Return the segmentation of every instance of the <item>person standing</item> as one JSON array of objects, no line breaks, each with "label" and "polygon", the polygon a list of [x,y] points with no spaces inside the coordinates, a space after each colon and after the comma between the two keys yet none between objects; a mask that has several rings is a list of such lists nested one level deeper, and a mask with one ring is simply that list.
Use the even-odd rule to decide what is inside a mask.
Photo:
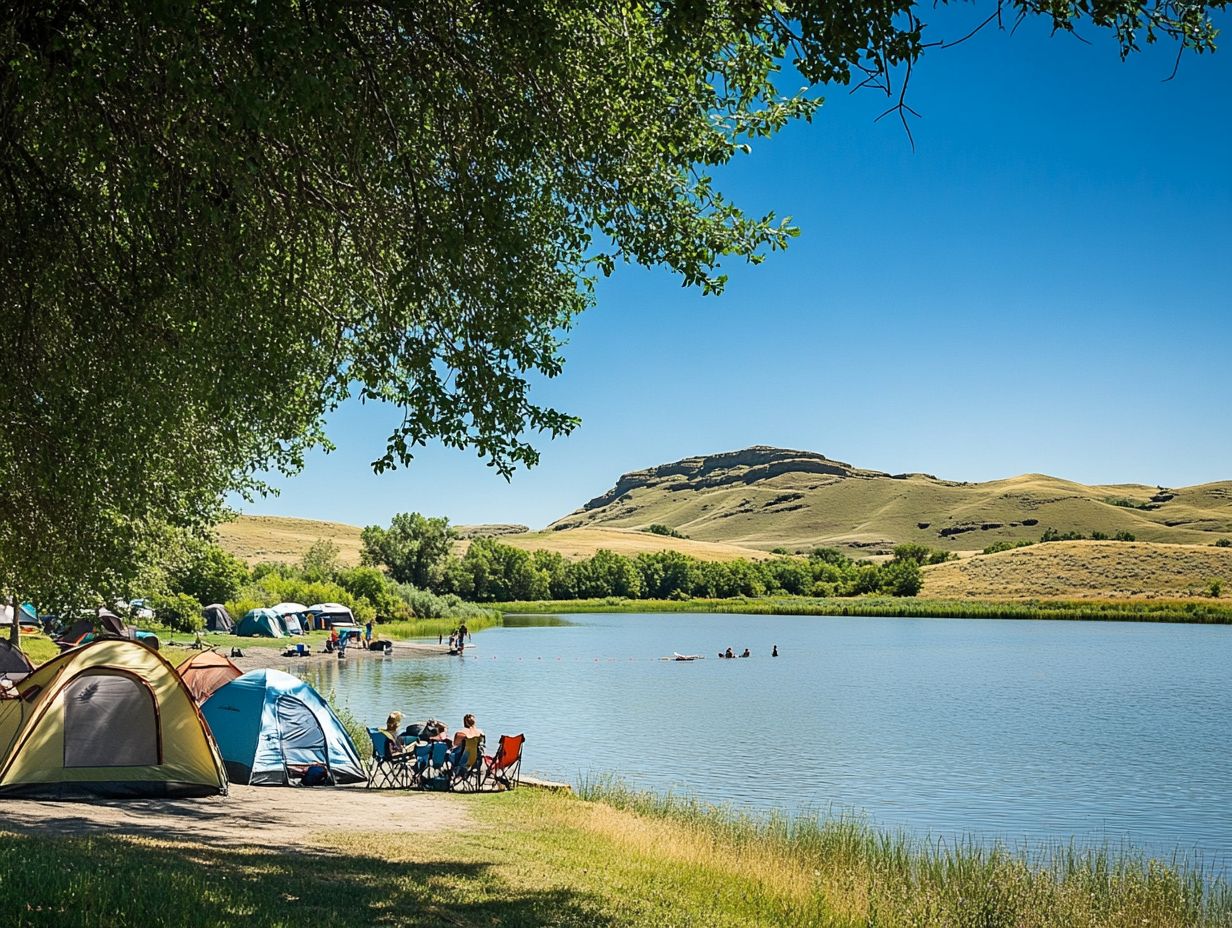
[{"label": "person standing", "polygon": [[365,644],[366,646],[371,644],[373,628],[373,620],[368,620],[365,625]]}]

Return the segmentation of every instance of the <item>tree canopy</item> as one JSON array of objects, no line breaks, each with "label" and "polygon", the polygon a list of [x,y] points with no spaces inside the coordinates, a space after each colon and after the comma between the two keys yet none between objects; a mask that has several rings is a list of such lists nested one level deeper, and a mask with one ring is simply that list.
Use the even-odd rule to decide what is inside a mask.
[{"label": "tree canopy", "polygon": [[[23,0],[0,11],[0,567],[9,588],[51,603],[124,589],[176,532],[201,530],[217,521],[226,492],[258,492],[261,472],[297,469],[307,448],[323,441],[323,416],[347,397],[392,404],[403,414],[375,467],[399,467],[429,439],[477,451],[502,475],[535,462],[534,436],[567,434],[577,420],[533,401],[530,384],[561,371],[561,338],[591,298],[593,279],[623,260],[672,269],[688,285],[719,291],[723,258],[757,261],[795,233],[780,217],[745,215],[714,186],[709,172],[793,120],[811,118],[819,101],[813,90],[777,87],[788,62],[812,84],[868,82],[894,94],[932,39],[913,0],[569,3],[390,0],[359,4],[314,0],[256,3]],[[1085,22],[1110,30],[1125,52],[1159,36],[1196,51],[1214,48],[1209,10],[1225,4],[1180,0],[1006,0],[989,9],[989,22],[1039,14],[1063,30]]]}]

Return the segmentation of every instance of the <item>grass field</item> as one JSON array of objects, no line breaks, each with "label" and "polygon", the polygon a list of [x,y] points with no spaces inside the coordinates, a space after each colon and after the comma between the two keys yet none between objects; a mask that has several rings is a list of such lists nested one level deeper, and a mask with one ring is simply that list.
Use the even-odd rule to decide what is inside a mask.
[{"label": "grass field", "polygon": [[[571,559],[590,558],[598,549],[606,549],[625,556],[669,550],[678,551],[704,561],[724,561],[738,559],[763,559],[770,556],[766,551],[721,543],[676,538],[642,531],[601,526],[571,530],[532,532],[498,537],[501,543],[529,551],[548,550],[557,552]],[[459,548],[464,551],[466,542]]]},{"label": "grass field", "polygon": [[262,562],[296,562],[319,539],[327,539],[339,547],[339,561],[345,566],[359,565],[361,527],[340,523],[275,516],[241,515],[234,520],[218,526],[219,543],[232,554],[250,564]]},{"label": "grass field", "polygon": [[1204,596],[1212,581],[1220,581],[1225,595],[1232,597],[1232,549],[1207,546],[1085,541],[1042,544],[925,567],[922,596],[934,598],[1009,599],[1059,598],[1070,599],[1170,598]]},{"label": "grass field", "polygon": [[[339,546],[341,562],[347,566],[359,564],[361,528],[347,524],[285,517],[240,515],[236,520],[218,526],[219,542],[229,552],[251,564],[266,561],[297,562],[316,540],[326,538]],[[503,543],[528,550],[542,549],[556,551],[570,558],[589,557],[602,547],[627,555],[666,550],[677,550],[703,560],[757,559],[769,556],[764,551],[736,546],[684,539],[619,528],[597,527],[571,531],[549,531],[499,535],[498,540]],[[462,539],[454,548],[458,554],[464,553],[470,541]]]},{"label": "grass field", "polygon": [[[1232,909],[1226,886],[1182,865],[1068,848],[1023,857],[1003,850],[921,845],[853,823],[743,819],[681,800],[648,798],[603,785],[588,791],[592,801],[529,789],[461,798],[475,823],[463,830],[411,835],[397,832],[313,834],[310,813],[294,849],[194,843],[191,835],[61,838],[5,834],[0,842],[0,908],[12,926],[141,928],[239,926],[342,928],[377,925],[590,928],[763,928],[793,926],[912,928],[1049,928],[1066,924],[1088,928],[1229,928]],[[442,796],[442,816],[460,800]]]},{"label": "grass field", "polygon": [[[860,470],[804,452],[784,452],[779,449],[749,449],[738,454],[699,458],[625,475],[591,510],[578,510],[554,524],[571,528],[607,526],[631,529],[662,522],[694,539],[768,550],[780,546],[793,550],[821,545],[846,547],[858,554],[885,554],[895,543],[916,542],[957,552],[978,551],[1000,540],[1037,539],[1046,527],[1083,533],[1129,531],[1141,541],[1204,544],[1232,535],[1232,481],[1168,490],[1142,485],[1090,486],[1036,473],[982,483],[956,482],[919,474],[895,476]],[[818,474],[807,469],[821,466],[834,472]]]}]

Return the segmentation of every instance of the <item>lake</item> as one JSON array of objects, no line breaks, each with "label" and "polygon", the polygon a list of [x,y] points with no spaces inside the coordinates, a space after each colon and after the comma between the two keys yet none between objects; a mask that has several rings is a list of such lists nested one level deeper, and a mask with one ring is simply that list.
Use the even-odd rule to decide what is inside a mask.
[{"label": "lake", "polygon": [[[456,729],[464,712],[475,712],[492,748],[500,733],[527,733],[525,770],[574,782],[611,773],[638,787],[691,792],[703,798],[747,808],[860,814],[874,824],[938,838],[965,835],[1017,845],[1069,839],[1117,847],[1126,842],[1160,855],[1178,850],[1224,872],[1232,855],[1232,627],[1164,624],[689,614],[587,614],[560,617],[573,624],[561,627],[506,627],[478,633],[465,657],[351,662],[326,666],[309,678],[371,726],[398,708],[409,722],[436,715]],[[750,659],[719,660],[716,653],[729,646],[754,652]],[[706,654],[691,664],[660,660],[674,651]]]}]

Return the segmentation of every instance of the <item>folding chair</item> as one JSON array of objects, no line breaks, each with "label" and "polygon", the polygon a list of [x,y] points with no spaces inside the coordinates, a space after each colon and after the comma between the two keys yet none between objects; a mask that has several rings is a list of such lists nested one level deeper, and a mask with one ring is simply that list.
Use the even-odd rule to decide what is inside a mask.
[{"label": "folding chair", "polygon": [[490,783],[498,784],[507,789],[512,789],[517,786],[520,780],[520,768],[525,735],[521,734],[514,736],[504,735],[500,736],[496,755],[484,758],[484,768],[481,788]]},{"label": "folding chair", "polygon": [[409,752],[395,752],[392,743],[387,734],[377,729],[367,729],[372,745],[371,768],[367,788],[381,788],[385,787],[407,789],[411,787],[412,773],[410,765],[413,755]]},{"label": "folding chair", "polygon": [[459,788],[472,792],[478,791],[482,783],[483,771],[483,755],[484,739],[481,735],[468,738],[454,749],[451,761],[450,782],[450,789]]},{"label": "folding chair", "polygon": [[429,743],[427,764],[421,773],[419,779],[419,785],[423,788],[437,790],[448,790],[451,782],[451,767],[450,763],[452,752],[449,744],[443,741],[434,741]]}]

